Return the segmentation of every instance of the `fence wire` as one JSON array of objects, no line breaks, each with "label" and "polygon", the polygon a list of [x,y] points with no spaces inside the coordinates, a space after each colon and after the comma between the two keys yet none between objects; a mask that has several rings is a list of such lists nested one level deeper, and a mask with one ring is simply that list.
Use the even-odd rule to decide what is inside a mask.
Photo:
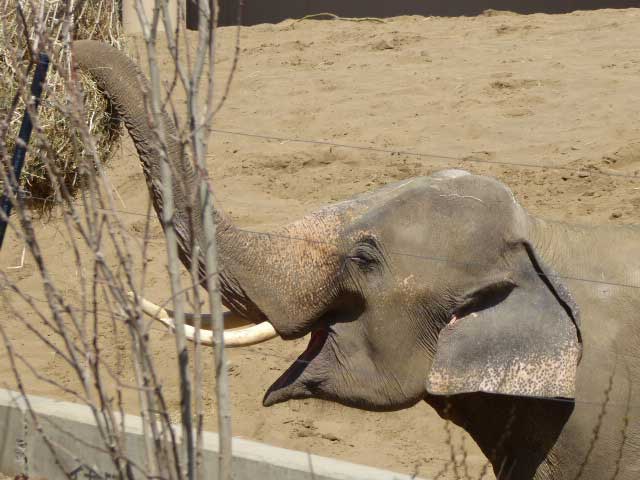
[{"label": "fence wire", "polygon": [[[372,151],[389,154],[411,155],[446,160],[467,161],[471,162],[495,164],[504,166],[546,169],[558,169],[584,173],[584,169],[573,169],[566,167],[560,167],[512,162],[501,162],[490,160],[478,160],[426,153],[408,152],[400,150],[342,144],[317,140],[305,140],[254,134],[245,132],[235,132],[220,130],[213,130],[216,132],[253,137],[272,140],[298,142],[308,144],[318,144],[346,148]],[[424,255],[416,253],[386,250],[389,255],[401,256],[441,263],[448,263],[460,266],[489,266],[490,264],[478,262],[466,262],[443,257]],[[315,239],[289,236],[277,233],[257,231],[236,227],[237,231],[258,236],[263,236],[299,242],[303,242],[338,247],[338,243]],[[626,288],[640,289],[640,283],[624,283],[611,280],[587,278],[579,276],[557,274],[552,276],[559,279]],[[123,209],[101,209],[96,209],[105,214],[121,214],[141,217],[149,219],[155,218],[155,214],[150,215]],[[602,227],[583,224],[572,224],[565,222],[536,217],[546,222],[559,224],[571,228],[596,229]],[[590,173],[611,177],[618,177],[633,180],[640,180],[640,175],[633,175],[594,171]],[[629,229],[636,228],[636,225],[612,226],[611,228]],[[164,244],[162,240],[146,239],[146,243]],[[224,206],[217,198],[218,208],[224,211]],[[488,202],[496,205],[505,203],[504,201]],[[46,201],[46,199],[37,197],[29,197],[37,200]],[[520,271],[511,269],[512,273],[525,273]]]},{"label": "fence wire", "polygon": [[[444,162],[454,162],[476,164],[485,164],[512,167],[519,167],[546,170],[557,170],[575,173],[585,173],[607,177],[631,180],[640,180],[640,175],[617,172],[604,172],[592,167],[588,169],[514,162],[507,162],[469,157],[462,157],[394,148],[387,148],[349,144],[320,140],[288,137],[240,131],[213,129],[214,133],[288,143],[325,146],[392,155],[400,155],[431,159]],[[448,258],[392,250],[385,252],[391,255],[402,256],[427,261],[454,264],[458,266],[485,266],[489,264],[478,262],[464,262]],[[600,285],[634,289],[640,289],[640,284],[627,283],[582,277],[557,274],[552,276],[564,280],[569,280]],[[269,237],[297,242],[305,242],[338,247],[338,243],[290,236],[269,232],[263,232],[240,228],[236,230],[249,234]],[[120,214],[153,219],[156,214],[148,214],[122,209],[98,209],[102,214],[115,215]],[[290,358],[265,350],[261,347],[243,347],[243,350],[291,362]],[[537,217],[545,221],[560,224],[565,226],[596,229],[601,226],[574,224]],[[560,402],[573,402],[595,406],[602,406],[602,401],[551,399]],[[164,240],[142,239],[126,231],[132,238],[151,244],[164,244]],[[99,315],[110,318],[116,314],[112,312],[98,311]],[[618,356],[639,359],[639,356],[609,352]],[[640,405],[631,406],[622,404],[610,404],[607,405],[628,408],[638,408]],[[34,301],[47,303],[47,300],[24,294]],[[610,226],[622,229],[635,228],[636,225]],[[170,303],[171,298],[159,305],[164,307]],[[48,201],[47,199],[29,196],[34,200]],[[187,285],[185,291],[197,287],[193,285]],[[224,210],[224,206],[218,201],[218,207]],[[506,270],[521,274],[518,270]],[[306,362],[297,358],[294,362]],[[450,459],[439,459],[443,461],[450,461]]]},{"label": "fence wire", "polygon": [[586,173],[608,177],[614,177],[632,179],[640,179],[640,175],[632,175],[619,172],[604,172],[594,167],[581,169],[563,166],[546,165],[517,162],[510,162],[476,158],[471,156],[463,157],[401,149],[340,143],[325,140],[305,139],[231,130],[212,129],[212,132],[227,135],[246,137],[289,143],[295,143],[311,145],[317,145],[395,155],[399,155],[423,158],[427,158],[444,162],[456,161],[461,163],[484,164],[513,167],[522,167],[535,169],[564,171],[574,173]]},{"label": "fence wire", "polygon": [[[248,346],[240,348],[243,351],[268,356],[291,363],[309,363],[309,361],[298,358],[294,359],[283,355],[264,350],[265,344],[255,346]],[[603,401],[593,400],[549,398],[547,400],[564,403],[577,403],[594,406],[602,406]],[[127,314],[105,310],[95,309],[96,314],[103,318],[109,319],[118,318],[122,320],[128,320]],[[627,353],[622,353],[601,348],[602,353],[613,355],[617,357],[639,360],[640,356]],[[48,300],[34,296],[20,290],[20,295],[26,299],[43,304],[48,304]],[[635,405],[607,402],[607,406],[611,406],[619,408],[640,408],[640,404]],[[172,297],[157,303],[161,308],[165,308],[172,302]],[[184,286],[182,293],[192,290],[200,286],[190,283]],[[171,331],[171,328],[165,324],[158,321],[157,330]],[[56,280],[56,276],[52,276],[52,280]],[[640,287],[633,286],[629,288],[640,288]],[[2,286],[3,290],[7,286]],[[202,314],[204,318],[207,314]],[[603,283],[599,282],[594,281],[594,283]]]}]

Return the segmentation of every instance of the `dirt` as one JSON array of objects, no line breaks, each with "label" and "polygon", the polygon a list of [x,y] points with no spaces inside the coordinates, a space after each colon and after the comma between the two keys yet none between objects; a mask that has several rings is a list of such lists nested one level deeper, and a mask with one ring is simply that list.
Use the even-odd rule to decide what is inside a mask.
[{"label": "dirt", "polygon": [[[216,120],[216,129],[277,137],[272,139],[216,132],[211,136],[209,164],[219,203],[240,226],[265,230],[297,218],[318,207],[394,181],[454,166],[497,177],[513,188],[519,201],[536,216],[573,223],[610,224],[640,223],[640,179],[628,178],[640,171],[640,8],[559,15],[504,15],[497,12],[474,18],[399,17],[382,23],[330,21],[285,22],[242,29],[240,60],[228,97]],[[456,478],[449,461],[465,457],[470,472],[477,476],[485,460],[471,440],[456,427],[448,427],[426,404],[395,413],[368,413],[314,401],[293,402],[265,409],[261,405],[263,392],[305,347],[305,339],[286,343],[277,339],[245,350],[230,351],[234,435],[275,445],[427,477]],[[119,156],[107,169],[118,195],[123,220],[133,238],[141,240],[148,198],[132,144],[125,139]],[[72,251],[66,247],[64,225],[56,218],[37,222],[38,234],[54,278],[69,298],[80,299]],[[68,386],[74,386],[73,374],[10,315],[0,313],[15,346],[40,374],[46,374]],[[179,410],[174,338],[158,326],[151,335],[172,413]],[[145,295],[160,303],[169,297],[165,271],[165,250],[159,226],[153,221]],[[217,67],[219,98],[232,64],[235,28],[220,29]],[[40,298],[42,289],[30,257],[21,269],[6,271],[20,287]],[[19,263],[22,245],[11,233],[0,256],[2,268]],[[24,381],[32,393],[71,398],[51,386],[36,380],[34,373],[24,369]],[[216,430],[211,377],[206,378],[207,429]],[[126,348],[125,342],[105,335],[103,349],[110,356]],[[2,357],[0,375],[4,386],[15,388],[8,362]],[[171,78],[168,53],[160,49],[163,78]],[[299,142],[295,138],[365,147],[358,149]],[[127,410],[136,413],[136,395],[125,391]],[[178,94],[176,103],[185,111]]]}]

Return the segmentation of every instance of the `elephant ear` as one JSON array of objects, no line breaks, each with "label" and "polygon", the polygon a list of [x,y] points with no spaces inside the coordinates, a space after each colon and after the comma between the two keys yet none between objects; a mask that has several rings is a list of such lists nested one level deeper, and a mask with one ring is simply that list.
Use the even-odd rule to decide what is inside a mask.
[{"label": "elephant ear", "polygon": [[449,395],[477,392],[533,397],[574,398],[576,373],[582,350],[578,308],[568,291],[560,282],[557,275],[542,262],[529,242],[521,242],[516,250],[517,267],[505,278],[479,286],[466,295],[464,304],[455,314],[455,318],[439,332],[435,356],[426,381],[427,392],[434,395]]}]

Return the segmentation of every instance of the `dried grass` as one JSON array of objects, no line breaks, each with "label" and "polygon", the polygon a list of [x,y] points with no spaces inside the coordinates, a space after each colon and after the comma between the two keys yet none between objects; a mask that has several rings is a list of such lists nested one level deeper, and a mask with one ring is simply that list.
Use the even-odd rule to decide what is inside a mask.
[{"label": "dried grass", "polygon": [[[83,186],[83,170],[86,166],[84,146],[70,123],[65,106],[68,101],[62,79],[56,70],[50,68],[38,116],[38,120],[48,144],[48,152],[44,145],[35,138],[29,149],[21,180],[22,187],[32,205],[46,208],[55,204],[54,188],[46,167],[46,155],[52,155],[58,182],[62,183],[73,193]],[[28,88],[31,79],[20,78],[30,60],[30,51],[27,41],[32,42],[35,37],[35,15],[44,15],[47,30],[52,31],[53,50],[57,52],[62,44],[62,26],[58,19],[66,3],[61,0],[33,3],[19,0],[24,13],[24,21],[19,13],[17,0],[0,0],[0,105],[0,121],[8,121],[11,128],[7,138],[6,153],[12,154],[25,107],[24,101],[25,95],[21,95],[16,110],[10,108],[17,93]],[[119,48],[124,48],[120,17],[120,0],[86,0],[75,4],[75,23],[72,35],[76,39],[99,39]],[[89,77],[83,75],[81,79],[84,95],[85,119],[96,142],[100,161],[105,165],[112,156],[123,129],[119,120],[112,112],[111,105]]]}]

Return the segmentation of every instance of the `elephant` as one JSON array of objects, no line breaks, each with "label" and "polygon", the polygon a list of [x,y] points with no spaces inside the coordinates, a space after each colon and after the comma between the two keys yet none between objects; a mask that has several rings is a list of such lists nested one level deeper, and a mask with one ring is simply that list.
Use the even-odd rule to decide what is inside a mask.
[{"label": "elephant", "polygon": [[[225,342],[234,347],[277,337],[287,341],[311,334],[307,349],[270,387],[262,400],[265,407],[295,399],[316,398],[367,411],[397,411],[424,401],[445,418],[466,430],[482,450],[499,479],[640,479],[640,294],[640,226],[583,226],[552,222],[530,215],[507,186],[494,178],[451,168],[426,176],[399,181],[322,208],[269,234],[255,234],[236,227],[222,210],[215,209],[216,238],[219,250],[220,288],[224,306],[251,325],[241,333],[225,331]],[[74,64],[91,74],[111,99],[135,143],[156,213],[162,214],[161,183],[153,133],[148,124],[140,82],[148,82],[136,65],[124,54],[104,44],[85,40],[73,42]],[[197,261],[202,283],[206,285],[204,259],[191,256],[192,240],[205,241],[197,205],[192,224],[185,201],[196,180],[194,169],[177,144],[175,125],[165,111],[163,118],[169,161],[185,180],[173,185],[180,260],[188,270]],[[168,313],[147,301],[143,309],[172,323]]]}]

